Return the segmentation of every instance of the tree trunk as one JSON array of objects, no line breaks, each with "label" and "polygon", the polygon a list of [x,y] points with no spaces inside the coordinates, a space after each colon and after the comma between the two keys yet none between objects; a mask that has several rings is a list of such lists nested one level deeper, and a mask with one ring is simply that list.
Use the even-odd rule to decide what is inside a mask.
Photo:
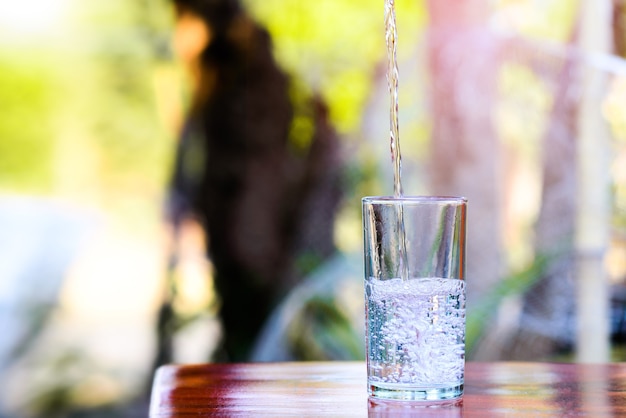
[{"label": "tree trunk", "polygon": [[615,53],[622,58],[626,58],[626,0],[614,0],[613,7],[612,22],[613,34],[613,41]]},{"label": "tree trunk", "polygon": [[[535,229],[535,251],[537,256],[546,256],[550,260],[544,273],[523,297],[523,305],[518,327],[513,336],[506,341],[499,356],[500,360],[530,360],[545,359],[556,353],[558,347],[572,344],[571,332],[574,315],[575,286],[574,277],[574,250],[572,241],[574,233],[576,213],[576,144],[578,95],[575,86],[576,57],[570,53],[559,74],[547,74],[557,82],[554,101],[547,130],[542,143],[542,187],[541,206]],[[553,58],[540,54],[543,60]]]},{"label": "tree trunk", "polygon": [[486,22],[489,15],[488,0],[476,0],[460,2],[453,0],[432,0],[428,2],[430,20],[428,50],[431,84],[431,105],[433,125],[430,163],[431,193],[461,195],[468,197],[468,246],[467,251],[468,309],[497,283],[502,275],[501,244],[501,185],[500,148],[491,118],[495,93],[496,53],[493,38],[486,30]]}]

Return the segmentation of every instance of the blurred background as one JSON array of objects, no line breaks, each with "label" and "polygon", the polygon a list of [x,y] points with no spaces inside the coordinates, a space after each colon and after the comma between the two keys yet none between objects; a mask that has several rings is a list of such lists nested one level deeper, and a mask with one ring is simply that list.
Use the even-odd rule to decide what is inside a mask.
[{"label": "blurred background", "polygon": [[[220,342],[219,297],[213,288],[211,260],[205,255],[206,237],[198,226],[187,222],[174,238],[165,208],[178,139],[193,97],[193,82],[172,42],[177,18],[172,3],[165,0],[0,0],[0,389],[0,417],[107,417],[144,416],[158,345],[169,338],[171,362],[210,362]],[[399,35],[400,119],[404,194],[459,194],[469,197],[467,349],[469,360],[626,361],[626,321],[626,60],[626,5],[625,1],[521,0],[397,0],[396,8]],[[251,360],[362,359],[363,318],[361,196],[393,193],[393,182],[389,146],[389,101],[385,76],[386,56],[382,0],[247,0],[242,2],[253,18],[268,29],[279,66],[326,102],[329,120],[340,141],[342,197],[333,223],[335,253],[325,261],[309,264],[306,276],[284,297],[262,333]],[[175,319],[166,337],[159,328],[164,306],[169,306]]]}]

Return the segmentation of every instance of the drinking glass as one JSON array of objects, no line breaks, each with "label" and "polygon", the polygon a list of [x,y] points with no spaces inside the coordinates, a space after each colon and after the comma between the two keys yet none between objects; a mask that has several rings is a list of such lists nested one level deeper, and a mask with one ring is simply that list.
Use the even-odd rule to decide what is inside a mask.
[{"label": "drinking glass", "polygon": [[372,399],[444,402],[459,399],[463,395],[465,356],[465,249],[467,199],[460,197],[424,196],[384,197],[364,197],[362,201],[364,234],[367,369],[369,395]]}]

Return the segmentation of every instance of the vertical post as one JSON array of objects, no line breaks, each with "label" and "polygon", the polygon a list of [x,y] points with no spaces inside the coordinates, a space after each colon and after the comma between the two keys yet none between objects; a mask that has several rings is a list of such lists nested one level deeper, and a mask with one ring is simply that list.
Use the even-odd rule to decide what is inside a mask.
[{"label": "vertical post", "polygon": [[[583,59],[581,73],[581,98],[578,121],[578,185],[576,231],[576,243],[578,262],[576,271],[577,289],[577,315],[578,321],[576,362],[595,363],[610,361],[608,289],[607,276],[603,264],[603,260],[609,241],[610,216],[609,173],[608,167],[609,137],[606,124],[601,115],[601,102],[606,91],[606,74],[601,70],[593,67],[588,60]],[[612,0],[583,0],[581,4],[580,17],[580,38],[579,45],[585,58],[595,53],[609,53],[611,48],[611,20]]]}]

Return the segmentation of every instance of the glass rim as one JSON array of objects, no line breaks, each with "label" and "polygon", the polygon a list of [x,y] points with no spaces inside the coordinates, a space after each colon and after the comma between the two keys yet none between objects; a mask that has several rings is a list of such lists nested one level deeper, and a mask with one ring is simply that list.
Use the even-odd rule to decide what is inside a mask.
[{"label": "glass rim", "polygon": [[378,204],[382,205],[387,204],[403,204],[407,203],[410,204],[467,204],[467,198],[460,196],[429,195],[428,195],[409,195],[405,196],[367,196],[362,198],[362,204]]}]

